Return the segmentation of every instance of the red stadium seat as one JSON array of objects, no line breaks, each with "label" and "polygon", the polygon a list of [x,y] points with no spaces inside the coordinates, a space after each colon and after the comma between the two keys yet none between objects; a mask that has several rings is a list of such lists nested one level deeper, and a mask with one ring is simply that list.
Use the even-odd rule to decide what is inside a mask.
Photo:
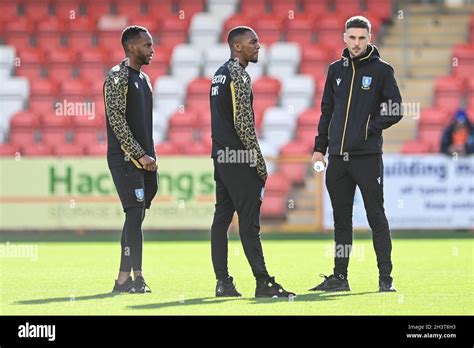
[{"label": "red stadium seat", "polygon": [[0,143],[0,157],[14,156],[16,153],[21,151],[19,146],[14,144],[9,144],[11,143],[6,144]]},{"label": "red stadium seat", "polygon": [[68,19],[72,21],[78,20],[82,16],[79,16],[80,12],[80,7],[81,1],[75,0],[63,0],[59,1],[54,1],[54,14],[59,18],[64,19]]},{"label": "red stadium seat", "polygon": [[322,17],[322,16],[327,15],[328,10],[329,12],[328,5],[328,1],[326,0],[320,0],[316,1],[312,0],[302,0],[303,12],[306,13],[312,13],[317,14]]},{"label": "red stadium seat", "polygon": [[[144,10],[148,10],[146,4],[134,1],[126,0],[117,0],[114,2],[115,8],[115,14],[122,16],[129,17],[137,17],[145,14]],[[138,22],[131,22],[133,23],[137,23],[138,25]]]},{"label": "red stadium seat", "polygon": [[51,146],[47,144],[28,144],[30,145],[25,145],[21,147],[21,154],[27,156],[49,156],[53,154]]},{"label": "red stadium seat", "polygon": [[290,13],[295,16],[298,16],[299,8],[299,1],[297,0],[269,0],[268,3],[270,10],[271,14],[272,14],[278,17],[284,18],[288,18],[288,17]]},{"label": "red stadium seat", "polygon": [[105,129],[93,128],[82,128],[74,130],[74,143],[80,145],[95,144],[102,143],[106,142],[106,133]]},{"label": "red stadium seat", "polygon": [[38,128],[40,125],[40,117],[36,113],[27,110],[18,112],[11,118],[10,123],[11,129],[31,129]]},{"label": "red stadium seat", "polygon": [[177,13],[173,10],[173,5],[174,1],[170,0],[149,0],[146,2],[148,5],[148,14],[152,17],[161,19],[172,16],[177,17]]},{"label": "red stadium seat", "polygon": [[6,43],[12,45],[16,47],[32,47],[33,40],[34,26],[34,21],[30,20],[25,17],[13,17],[8,19],[4,25],[5,39]]},{"label": "red stadium seat", "polygon": [[[159,34],[159,42],[154,44],[165,45],[169,47],[173,47],[178,44],[186,42],[187,37],[187,33],[189,26],[190,20],[186,19],[181,20],[173,15],[172,17],[163,18],[162,23]],[[155,54],[159,51],[155,50]]]},{"label": "red stadium seat", "polygon": [[57,116],[55,112],[53,113],[42,114],[40,118],[41,124],[43,128],[52,129],[52,128],[63,129],[71,127],[73,117],[68,116],[64,115],[58,115]]},{"label": "red stadium seat", "polygon": [[305,156],[310,152],[312,147],[304,143],[297,140],[290,142],[283,146],[280,150],[280,156]]},{"label": "red stadium seat", "polygon": [[84,153],[90,156],[99,156],[103,157],[107,152],[107,144],[105,143],[97,143],[93,144],[88,144],[85,146]]},{"label": "red stadium seat", "polygon": [[269,175],[265,185],[265,190],[267,193],[269,192],[273,193],[288,194],[291,189],[291,183],[287,180],[286,176],[279,172]]},{"label": "red stadium seat", "polygon": [[83,64],[78,67],[79,77],[84,81],[89,81],[90,91],[90,95],[102,95],[103,92],[102,89],[108,70],[104,67],[107,65],[98,64],[94,64],[90,65],[86,64]]},{"label": "red stadium seat", "polygon": [[45,96],[49,98],[57,94],[58,88],[57,90],[57,85],[54,81],[42,79],[36,79],[30,81],[30,93],[36,97],[43,96]]},{"label": "red stadium seat", "polygon": [[296,131],[296,140],[303,143],[308,145],[311,149],[314,145],[314,141],[315,137],[318,133],[316,127],[298,127]]},{"label": "red stadium seat", "polygon": [[[240,0],[239,5],[240,5],[240,9],[239,13],[244,16],[250,15],[254,16],[257,13],[262,14],[266,12],[267,12],[267,3],[266,1],[244,0]],[[245,24],[240,24],[243,25],[247,25]]]},{"label": "red stadium seat", "polygon": [[431,148],[429,144],[422,142],[418,140],[414,140],[412,141],[408,141],[403,144],[401,151],[402,154],[422,154],[429,153],[431,152]]},{"label": "red stadium seat", "polygon": [[41,137],[43,144],[52,145],[59,145],[68,143],[72,143],[73,139],[73,133],[65,129],[58,128],[54,127],[55,128],[43,128],[41,132],[42,136]]},{"label": "red stadium seat", "polygon": [[211,82],[211,80],[207,78],[197,78],[189,83],[187,89],[186,104],[186,108],[193,111],[204,111],[209,108],[209,93]]},{"label": "red stadium seat", "polygon": [[286,214],[287,206],[287,199],[286,195],[278,194],[266,193],[261,206],[261,213],[262,217],[267,218],[284,218]]},{"label": "red stadium seat", "polygon": [[207,146],[211,147],[212,145],[211,129],[201,129],[199,133],[199,137],[201,142],[206,144]]},{"label": "red stadium seat", "polygon": [[58,144],[53,146],[53,151],[52,151],[55,156],[80,156],[84,155],[85,151],[84,146],[79,144],[76,144],[69,143],[65,144]]},{"label": "red stadium seat", "polygon": [[17,66],[15,72],[15,76],[24,77],[28,78],[31,82],[31,80],[44,78],[46,74],[46,70],[42,67],[40,66],[22,65],[18,67]]},{"label": "red stadium seat", "polygon": [[107,1],[84,0],[86,13],[84,15],[92,19],[96,20],[101,17],[107,14],[111,14],[111,2]]},{"label": "red stadium seat", "polygon": [[44,60],[45,53],[42,49],[38,48],[21,47],[17,47],[17,55],[21,62],[21,65],[31,65],[39,67],[40,65],[45,63],[45,58]]},{"label": "red stadium seat", "polygon": [[352,16],[360,14],[361,10],[359,2],[359,0],[334,0],[335,10],[333,11],[339,15],[341,15],[347,18],[351,17]]},{"label": "red stadium seat", "polygon": [[47,69],[47,74],[48,78],[52,79],[58,82],[61,82],[69,80],[74,76],[72,76],[73,72],[72,68],[70,64],[48,64]]},{"label": "red stadium seat", "polygon": [[183,113],[177,112],[172,115],[168,123],[169,127],[176,128],[189,128],[198,127],[199,125],[198,113],[191,111],[187,111]]},{"label": "red stadium seat", "polygon": [[449,119],[449,115],[444,109],[438,108],[424,108],[421,112],[419,123],[420,127],[440,126],[447,123]]},{"label": "red stadium seat", "polygon": [[208,143],[202,142],[198,143],[194,142],[195,143],[188,144],[188,146],[184,146],[183,149],[182,153],[188,155],[210,155],[211,151],[211,147]]},{"label": "red stadium seat", "polygon": [[[255,22],[255,13],[262,13],[255,10],[253,10],[247,14],[239,13],[235,14],[231,16],[224,22],[224,26],[222,31],[221,40],[223,42],[227,42],[227,37],[228,33],[232,28],[243,25],[246,26],[252,26]],[[264,4],[263,0],[258,2],[254,2],[255,5],[260,4]]]},{"label": "red stadium seat", "polygon": [[464,88],[463,81],[455,77],[451,76],[443,76],[437,78],[435,86],[435,97],[438,97],[442,95],[454,95],[458,96],[463,92]]},{"label": "red stadium seat", "polygon": [[167,142],[162,142],[155,147],[156,154],[159,156],[166,155],[175,155],[182,154],[183,150],[181,149],[181,145],[179,144]]},{"label": "red stadium seat", "polygon": [[70,81],[65,81],[61,83],[60,88],[60,95],[65,96],[84,96],[89,94],[90,88],[89,84],[87,81],[83,80],[68,80]]},{"label": "red stadium seat", "polygon": [[393,6],[393,1],[391,0],[366,0],[367,10],[377,15],[377,17],[382,19],[383,20],[390,20],[392,16]]},{"label": "red stadium seat", "polygon": [[194,134],[194,129],[192,128],[185,128],[179,127],[177,128],[170,128],[168,132],[168,138],[169,142],[173,144],[178,146],[179,148],[183,148],[191,145],[188,145],[194,143],[195,139]]},{"label": "red stadium seat", "polygon": [[52,98],[49,100],[41,98],[42,99],[38,99],[30,97],[29,102],[29,110],[37,114],[54,114],[54,99]]},{"label": "red stadium seat", "polygon": [[17,18],[19,15],[18,7],[19,3],[14,1],[3,1],[2,4],[2,9],[0,12],[0,22],[6,21],[12,18]]},{"label": "red stadium seat", "polygon": [[25,14],[27,18],[35,20],[39,20],[46,19],[50,14],[50,9],[51,1],[47,0],[36,0],[34,1],[30,1],[24,2],[24,6]]},{"label": "red stadium seat", "polygon": [[444,95],[440,95],[435,98],[435,107],[447,111],[448,113],[452,113],[460,107],[462,106],[462,96],[460,95],[450,95],[442,94]]},{"label": "red stadium seat", "polygon": [[310,127],[317,128],[321,114],[321,111],[319,107],[314,107],[309,109],[308,109],[301,113],[298,117],[297,123],[298,127]]},{"label": "red stadium seat", "polygon": [[52,66],[59,65],[57,64],[71,65],[76,62],[77,58],[77,55],[75,51],[73,51],[69,48],[57,48],[53,51],[48,51],[48,47],[44,48],[47,53],[47,62]]},{"label": "red stadium seat", "polygon": [[10,143],[16,145],[23,147],[23,146],[34,145],[39,142],[41,135],[38,129],[32,128],[27,129],[11,129],[9,136],[10,138]]},{"label": "red stadium seat", "polygon": [[272,77],[266,76],[260,78],[254,82],[252,87],[254,95],[254,101],[258,100],[258,104],[261,108],[262,106],[267,107],[275,105],[278,103],[281,86],[280,80]]},{"label": "red stadium seat", "polygon": [[[129,15],[127,16],[129,20],[129,25],[139,25],[144,27],[148,29],[153,38],[161,28],[161,21],[159,18],[155,18],[151,17],[147,14],[142,14],[140,15]],[[138,7],[135,3],[133,7]]]},{"label": "red stadium seat", "polygon": [[108,52],[100,47],[95,47],[85,50],[81,50],[78,55],[78,62],[89,65],[92,64],[104,64],[109,63]]},{"label": "red stadium seat", "polygon": [[308,164],[304,162],[300,162],[301,157],[309,157],[312,152],[312,147],[309,143],[301,142],[297,140],[284,145],[281,149],[280,152],[279,172],[283,174],[290,182],[298,184],[302,184],[304,181],[306,171]]},{"label": "red stadium seat", "polygon": [[428,144],[429,147],[431,152],[439,152],[440,150],[441,137],[442,135],[443,130],[442,126],[437,128],[421,129],[419,131],[418,139],[422,142]]},{"label": "red stadium seat", "polygon": [[[190,19],[191,19],[194,14],[204,11],[205,1],[203,0],[177,0],[176,5],[176,10],[177,10],[179,14],[184,14],[185,18]],[[185,12],[180,12],[180,11],[184,11]]]},{"label": "red stadium seat", "polygon": [[283,19],[277,17],[271,14],[265,14],[258,17],[258,20],[254,23],[253,27],[258,34],[260,43],[269,46],[274,43],[280,40],[284,22]]},{"label": "red stadium seat", "polygon": [[306,47],[306,45],[311,45],[315,40],[315,28],[316,30],[315,17],[310,13],[301,13],[303,14],[298,14],[293,18],[288,19],[286,22],[286,40],[299,43],[302,48]]},{"label": "red stadium seat", "polygon": [[291,163],[281,162],[278,167],[280,172],[286,176],[289,181],[293,184],[295,184],[300,185],[304,183],[305,176],[308,165],[305,163]]},{"label": "red stadium seat", "polygon": [[47,33],[60,33],[64,32],[65,28],[65,24],[63,19],[62,18],[54,17],[48,17],[47,19],[39,21],[36,28],[38,34]]}]

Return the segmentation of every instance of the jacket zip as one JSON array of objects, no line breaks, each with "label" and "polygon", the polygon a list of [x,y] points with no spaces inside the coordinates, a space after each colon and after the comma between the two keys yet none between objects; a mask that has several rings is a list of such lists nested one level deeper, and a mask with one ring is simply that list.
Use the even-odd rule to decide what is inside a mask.
[{"label": "jacket zip", "polygon": [[333,118],[332,116],[328,127],[328,141],[330,138],[330,129]]},{"label": "jacket zip", "polygon": [[367,140],[368,136],[368,126],[370,121],[371,115],[370,113],[368,119],[366,126],[366,131],[365,140]]},{"label": "jacket zip", "polygon": [[347,107],[346,111],[346,115],[343,133],[341,144],[340,153],[341,157],[343,154],[343,148],[344,144],[345,136],[347,125],[347,123],[349,112],[351,101],[353,85],[354,80],[355,76],[355,66],[353,61],[351,61],[352,65],[353,73],[351,81],[350,91],[349,94]]}]

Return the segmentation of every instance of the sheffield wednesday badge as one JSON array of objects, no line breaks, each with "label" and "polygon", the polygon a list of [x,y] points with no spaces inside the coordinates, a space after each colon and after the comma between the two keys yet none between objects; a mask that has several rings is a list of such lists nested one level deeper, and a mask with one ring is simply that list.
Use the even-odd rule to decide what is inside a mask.
[{"label": "sheffield wednesday badge", "polygon": [[362,84],[361,88],[365,90],[369,90],[371,85],[372,77],[367,76],[363,76],[362,79]]},{"label": "sheffield wednesday badge", "polygon": [[144,189],[142,188],[138,189],[135,189],[135,195],[137,199],[137,202],[143,202],[144,200]]}]

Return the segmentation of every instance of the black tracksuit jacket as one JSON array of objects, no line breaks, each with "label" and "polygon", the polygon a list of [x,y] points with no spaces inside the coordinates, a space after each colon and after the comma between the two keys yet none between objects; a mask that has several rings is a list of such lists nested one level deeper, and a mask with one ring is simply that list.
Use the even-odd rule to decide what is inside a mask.
[{"label": "black tracksuit jacket", "polygon": [[[344,49],[341,59],[331,64],[329,68],[321,105],[321,115],[318,127],[318,134],[315,138],[314,151],[325,154],[328,148],[330,155],[358,155],[381,154],[383,141],[382,130],[388,128],[402,119],[401,97],[397,83],[394,76],[394,69],[386,62],[381,60],[376,47],[369,44],[365,54],[352,60],[347,49]],[[385,109],[381,106],[387,102]],[[394,109],[398,104],[398,110]]]}]

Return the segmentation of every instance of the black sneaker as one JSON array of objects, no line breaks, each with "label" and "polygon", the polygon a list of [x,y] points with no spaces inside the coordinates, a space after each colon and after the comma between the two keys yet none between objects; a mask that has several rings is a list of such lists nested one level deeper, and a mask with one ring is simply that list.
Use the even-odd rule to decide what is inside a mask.
[{"label": "black sneaker", "polygon": [[119,284],[116,279],[114,287],[112,291],[113,292],[121,293],[124,292],[134,293],[135,291],[134,287],[133,286],[133,281],[131,277],[129,277],[123,284]]},{"label": "black sneaker", "polygon": [[143,277],[141,276],[137,276],[133,282],[133,287],[135,291],[135,293],[151,293],[151,289],[149,287],[145,282]]},{"label": "black sneaker", "polygon": [[215,294],[216,297],[239,297],[243,296],[236,290],[235,284],[232,277],[227,278],[229,279],[223,280],[218,280],[216,285]]},{"label": "black sneaker", "polygon": [[343,276],[338,276],[344,278],[340,278],[342,279],[337,278],[333,275],[327,276],[320,274],[320,276],[325,278],[325,280],[320,284],[313,288],[309,289],[309,291],[349,291],[351,290],[349,286],[348,279]]},{"label": "black sneaker", "polygon": [[257,285],[255,293],[255,297],[260,298],[264,297],[267,298],[277,298],[281,297],[285,298],[296,297],[296,294],[291,292],[286,291],[280,284],[276,283],[274,277],[269,277],[268,279],[262,280],[257,280]]},{"label": "black sneaker", "polygon": [[395,292],[397,291],[395,287],[393,286],[393,282],[394,281],[390,280],[379,279],[379,292]]}]

